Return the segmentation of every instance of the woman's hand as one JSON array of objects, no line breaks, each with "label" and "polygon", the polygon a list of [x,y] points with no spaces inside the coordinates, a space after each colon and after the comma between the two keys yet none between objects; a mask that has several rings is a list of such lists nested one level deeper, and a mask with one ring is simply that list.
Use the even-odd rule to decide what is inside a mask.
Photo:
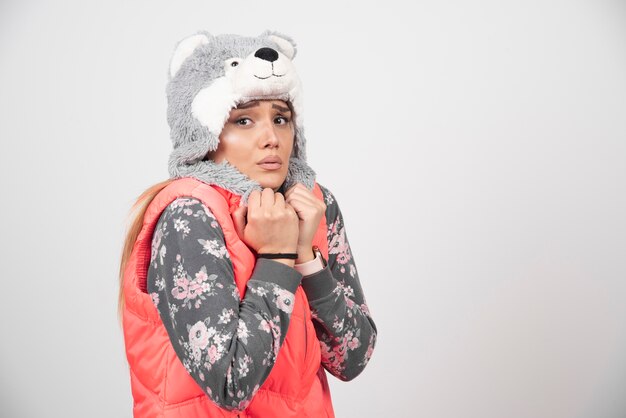
[{"label": "woman's hand", "polygon": [[[232,217],[237,233],[244,243],[259,253],[293,253],[297,251],[299,223],[297,214],[292,206],[286,202],[282,194],[276,193],[270,188],[265,188],[262,192],[254,191],[250,194],[247,207],[240,207],[233,212]],[[284,263],[293,265],[293,260],[288,260],[291,263]],[[287,260],[276,260],[281,262]]]},{"label": "woman's hand", "polygon": [[312,260],[314,257],[312,250],[312,243],[319,224],[326,210],[326,206],[324,202],[316,197],[313,192],[308,189],[302,183],[298,183],[285,192],[285,201],[294,208],[299,220],[299,232],[297,244],[298,259],[295,263],[301,263]]}]

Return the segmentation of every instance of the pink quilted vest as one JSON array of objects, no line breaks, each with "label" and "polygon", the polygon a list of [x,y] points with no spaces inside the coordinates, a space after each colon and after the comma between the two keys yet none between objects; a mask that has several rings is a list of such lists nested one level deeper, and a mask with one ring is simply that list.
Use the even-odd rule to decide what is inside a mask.
[{"label": "pink quilted vest", "polygon": [[[227,411],[214,404],[187,372],[175,353],[158,312],[146,290],[147,271],[149,264],[153,231],[162,212],[175,199],[182,196],[194,197],[204,203],[215,216],[224,233],[227,248],[233,264],[236,283],[241,295],[245,295],[246,286],[255,266],[255,255],[238,236],[233,225],[231,214],[239,205],[240,197],[219,187],[209,185],[192,178],[182,178],[172,182],[157,195],[146,210],[142,228],[124,272],[124,293],[123,326],[127,358],[129,363],[134,404],[133,410],[135,418],[161,417],[168,418],[247,417],[251,418],[334,417],[330,395],[325,373],[321,366],[319,342],[316,336],[306,295],[300,286],[297,290],[289,328],[273,369],[247,408],[241,411]],[[324,217],[318,227],[313,244],[318,246],[324,256],[328,259],[328,246],[326,234],[326,220]],[[321,190],[316,183],[313,192],[320,199],[324,199]]]}]

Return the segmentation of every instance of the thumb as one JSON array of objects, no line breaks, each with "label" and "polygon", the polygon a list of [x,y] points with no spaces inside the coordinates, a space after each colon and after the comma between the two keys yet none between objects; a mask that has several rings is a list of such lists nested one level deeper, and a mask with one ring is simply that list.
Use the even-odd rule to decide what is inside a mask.
[{"label": "thumb", "polygon": [[243,238],[245,226],[246,226],[246,222],[245,215],[246,217],[248,206],[241,206],[234,211],[231,216],[232,216],[233,221],[235,229],[239,237]]}]

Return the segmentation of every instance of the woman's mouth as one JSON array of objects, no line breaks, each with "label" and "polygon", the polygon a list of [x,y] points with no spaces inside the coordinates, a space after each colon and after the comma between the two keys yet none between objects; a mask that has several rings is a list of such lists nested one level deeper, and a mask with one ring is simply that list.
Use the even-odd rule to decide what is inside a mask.
[{"label": "woman's mouth", "polygon": [[282,161],[280,157],[276,155],[271,155],[266,157],[259,161],[258,162],[257,164],[263,168],[263,169],[271,171],[280,169],[282,166]]},{"label": "woman's mouth", "polygon": [[282,166],[282,164],[281,163],[273,162],[268,162],[264,163],[259,163],[258,165],[264,169],[266,170],[270,170],[271,171],[280,169]]}]

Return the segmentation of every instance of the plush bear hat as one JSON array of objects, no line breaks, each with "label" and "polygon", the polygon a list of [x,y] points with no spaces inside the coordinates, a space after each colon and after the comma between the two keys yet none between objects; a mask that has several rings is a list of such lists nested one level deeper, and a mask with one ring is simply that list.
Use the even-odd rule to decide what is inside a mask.
[{"label": "plush bear hat", "polygon": [[231,110],[241,103],[262,99],[277,99],[290,102],[293,109],[293,120],[295,127],[294,147],[289,162],[287,177],[283,186],[285,190],[299,181],[312,190],[316,173],[306,164],[305,141],[302,123],[302,97],[301,84],[292,62],[296,52],[296,45],[290,37],[271,31],[267,31],[257,37],[244,37],[236,35],[224,35],[214,36],[206,32],[199,32],[180,41],[176,47],[170,62],[167,90],[168,108],[167,115],[173,148],[169,161],[169,173],[172,178],[194,177],[208,184],[214,184],[242,196],[242,202],[246,203],[249,193],[256,189],[261,190],[260,184],[245,175],[227,161],[218,164],[205,158],[208,152],[216,150],[219,144],[219,136]]}]

